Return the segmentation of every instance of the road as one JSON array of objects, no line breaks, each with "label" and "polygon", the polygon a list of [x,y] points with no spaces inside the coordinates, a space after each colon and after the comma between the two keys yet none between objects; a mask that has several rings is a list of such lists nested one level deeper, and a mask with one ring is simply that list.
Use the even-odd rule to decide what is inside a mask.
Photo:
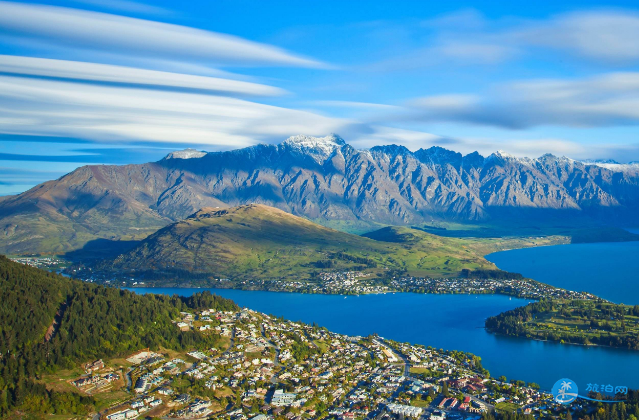
[{"label": "road", "polygon": [[129,367],[126,372],[125,374],[127,391],[130,392],[131,392],[132,382],[130,375],[133,369]]},{"label": "road", "polygon": [[393,354],[398,358],[402,360],[404,365],[404,369],[403,376],[407,377],[408,379],[411,375],[410,374],[410,363],[406,357],[402,354],[391,348],[381,341],[374,339],[373,341],[377,344],[383,347]]},{"label": "road", "polygon": [[233,326],[232,332],[231,334],[229,347],[221,354],[228,354],[232,349],[234,345],[235,333],[235,326]]},{"label": "road", "polygon": [[[260,324],[261,333],[262,335],[266,340],[268,345],[273,348],[275,352],[274,364],[275,368],[281,366],[279,362],[280,350],[281,349],[270,340],[267,338],[265,330],[263,324]],[[274,375],[270,378],[270,382],[273,384],[277,384],[277,379],[275,375]]]}]

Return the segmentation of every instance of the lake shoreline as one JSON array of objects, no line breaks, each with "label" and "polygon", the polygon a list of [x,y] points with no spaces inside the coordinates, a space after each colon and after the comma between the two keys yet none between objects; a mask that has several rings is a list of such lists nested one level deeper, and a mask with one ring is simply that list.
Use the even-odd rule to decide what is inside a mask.
[{"label": "lake shoreline", "polygon": [[[194,288],[135,288],[133,292],[189,295],[207,289],[214,293],[233,300],[239,305],[256,311],[310,324],[315,323],[335,332],[355,336],[365,336],[375,333],[388,339],[438,348],[465,351],[481,357],[483,365],[495,376],[501,375],[538,383],[545,389],[550,389],[559,378],[567,377],[584,384],[596,379],[639,388],[639,378],[631,377],[628,372],[639,371],[639,359],[635,353],[601,346],[560,346],[558,342],[534,340],[491,333],[485,330],[485,319],[492,315],[523,306],[534,301],[493,294],[422,294],[406,292],[362,295],[357,299],[345,298],[341,295],[330,295],[249,291],[234,289]],[[620,365],[626,366],[623,370],[616,369]]]},{"label": "lake shoreline", "polygon": [[625,242],[603,242],[545,246],[497,252],[485,255],[485,258],[503,270],[518,272],[527,277],[553,286],[570,290],[585,290],[610,302],[629,304],[639,304],[639,283],[635,281],[639,272],[639,261],[636,257],[639,252],[639,242],[635,241]]}]

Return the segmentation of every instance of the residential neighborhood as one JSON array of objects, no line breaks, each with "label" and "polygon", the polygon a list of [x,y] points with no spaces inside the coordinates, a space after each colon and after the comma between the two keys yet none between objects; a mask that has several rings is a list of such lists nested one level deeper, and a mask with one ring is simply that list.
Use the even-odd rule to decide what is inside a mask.
[{"label": "residential neighborhood", "polygon": [[478,420],[484,414],[499,410],[513,410],[540,417],[560,409],[549,394],[540,391],[537,385],[491,378],[482,366],[479,358],[469,353],[442,350],[392,341],[378,336],[356,337],[333,333],[324,328],[278,318],[246,309],[237,312],[207,310],[196,313],[182,312],[179,319],[175,319],[173,328],[193,330],[201,334],[218,334],[226,344],[220,348],[194,349],[182,354],[162,349],[141,349],[125,358],[127,366],[112,366],[117,361],[91,361],[86,364],[97,368],[72,381],[73,385],[87,393],[104,383],[119,382],[126,398],[119,400],[99,413],[99,417],[108,420],[118,420],[138,418],[189,419],[217,418],[234,420],[255,419],[277,419],[296,420],[320,418],[345,419],[389,419]]}]

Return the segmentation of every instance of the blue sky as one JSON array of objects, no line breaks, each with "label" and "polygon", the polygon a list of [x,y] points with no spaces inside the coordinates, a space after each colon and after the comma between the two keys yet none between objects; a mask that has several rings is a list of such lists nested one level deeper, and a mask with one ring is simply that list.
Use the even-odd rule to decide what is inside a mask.
[{"label": "blue sky", "polygon": [[546,2],[282,1],[205,1],[144,3],[127,0],[78,0],[50,2],[0,2],[0,195],[15,194],[86,164],[120,164],[156,161],[172,150],[190,147],[210,151],[243,147],[262,142],[277,143],[294,134],[325,135],[335,131],[357,148],[396,143],[413,150],[438,145],[464,153],[477,150],[486,155],[498,149],[517,155],[535,157],[548,152],[575,158],[611,158],[623,162],[639,160],[639,10],[633,2]]}]

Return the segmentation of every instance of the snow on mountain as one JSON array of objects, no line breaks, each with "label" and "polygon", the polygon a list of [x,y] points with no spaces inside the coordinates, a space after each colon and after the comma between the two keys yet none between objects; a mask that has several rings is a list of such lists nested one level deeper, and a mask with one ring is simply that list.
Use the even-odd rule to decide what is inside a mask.
[{"label": "snow on mountain", "polygon": [[200,158],[206,155],[208,152],[200,151],[190,148],[179,151],[175,151],[168,154],[164,159],[185,159]]},{"label": "snow on mountain", "polygon": [[315,137],[303,135],[298,135],[290,137],[280,144],[301,154],[311,155],[316,161],[322,161],[329,157],[335,150],[347,144],[342,138],[335,134],[332,134],[324,137]]},{"label": "snow on mountain", "polygon": [[611,159],[588,159],[586,160],[582,160],[581,162],[587,165],[592,165],[600,167],[616,172],[639,172],[639,162],[630,162],[626,164],[623,164]]}]

